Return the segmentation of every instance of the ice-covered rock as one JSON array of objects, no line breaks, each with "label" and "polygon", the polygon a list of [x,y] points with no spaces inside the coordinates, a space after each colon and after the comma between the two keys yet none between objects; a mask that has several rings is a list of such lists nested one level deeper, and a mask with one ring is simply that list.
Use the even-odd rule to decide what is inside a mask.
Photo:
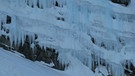
[{"label": "ice-covered rock", "polygon": [[[76,72],[82,70],[77,67],[82,67],[84,71],[100,75],[105,74],[103,75],[123,76],[125,75],[124,71],[128,71],[130,73],[134,74],[134,64],[135,60],[134,54],[135,54],[134,50],[135,46],[135,12],[134,7],[135,1],[133,0],[75,0],[16,0],[3,0],[5,1],[0,0],[1,1],[0,6],[0,42],[1,42],[0,46],[4,47],[10,49],[8,50],[14,49],[24,54],[27,59],[43,61],[47,63],[54,63],[54,68],[63,70],[64,69],[68,71],[68,72],[72,70]],[[125,4],[127,7],[115,4],[116,3]],[[87,76],[90,73],[86,73]],[[75,64],[78,62],[80,64]],[[99,74],[96,72],[101,72]],[[74,74],[77,75],[79,74]]]}]

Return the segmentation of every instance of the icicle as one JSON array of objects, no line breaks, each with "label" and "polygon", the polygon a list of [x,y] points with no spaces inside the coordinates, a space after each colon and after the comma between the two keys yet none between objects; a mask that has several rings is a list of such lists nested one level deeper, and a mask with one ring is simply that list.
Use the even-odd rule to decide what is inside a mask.
[{"label": "icicle", "polygon": [[42,6],[45,10],[47,7],[47,0],[39,0],[40,4],[42,3]]},{"label": "icicle", "polygon": [[93,55],[92,64],[92,68],[90,69],[94,69],[94,62],[95,60]]},{"label": "icicle", "polygon": [[90,55],[88,58],[87,66],[91,69],[92,69],[92,59]]},{"label": "icicle", "polygon": [[18,47],[20,43],[21,45],[21,33],[19,31],[18,34],[19,32],[17,41],[17,45]]},{"label": "icicle", "polygon": [[[12,27],[11,25],[9,29],[10,29],[9,39],[10,37],[10,47],[12,47],[13,42],[16,44],[16,40],[16,36],[15,36],[17,32],[16,25],[16,19],[13,15],[12,20]],[[15,41],[15,42],[14,42],[14,41]]]},{"label": "icicle", "polygon": [[27,5],[31,7],[34,7],[34,3],[33,0],[27,0]]},{"label": "icicle", "polygon": [[131,61],[129,60],[127,60],[128,71],[129,70],[130,70]]},{"label": "icicle", "polygon": [[22,46],[23,45],[25,41],[25,37],[26,33],[25,35],[22,30],[18,30],[20,29],[19,26],[16,26],[16,20],[17,20],[15,16],[12,16],[12,20],[11,25],[9,28],[10,32],[9,33],[10,45],[12,48],[13,42],[15,46],[19,46],[22,42]]},{"label": "icicle", "polygon": [[47,0],[40,0],[42,4],[44,9],[48,8],[47,7]]},{"label": "icicle", "polygon": [[29,40],[30,45],[31,43],[35,43],[34,42],[35,35],[32,33],[27,33]]},{"label": "icicle", "polygon": [[31,45],[32,51],[34,51],[35,44],[33,42]]},{"label": "icicle", "polygon": [[78,19],[81,19],[82,24],[87,25],[88,25],[89,20],[88,22],[89,19],[88,14],[88,5],[87,4],[83,4],[82,6],[81,4],[80,11],[82,14],[80,18]]},{"label": "icicle", "polygon": [[26,32],[22,32],[21,41],[23,47],[23,45],[26,39]]},{"label": "icicle", "polygon": [[6,25],[6,16],[8,15],[2,15],[1,21],[3,26],[5,23]]},{"label": "icicle", "polygon": [[46,0],[46,6],[47,8],[51,8],[53,6],[54,2],[54,0]]},{"label": "icicle", "polygon": [[34,8],[38,6],[37,5],[38,0],[33,0],[33,6]]},{"label": "icicle", "polygon": [[13,39],[12,34],[11,36],[11,32],[9,36],[10,38],[10,47],[12,47]]},{"label": "icicle", "polygon": [[2,33],[1,26],[2,26],[1,21],[1,17],[0,20],[0,37],[1,35],[1,31]]},{"label": "icicle", "polygon": [[32,43],[32,39],[30,34],[28,32],[27,36],[28,34],[28,38],[30,45]]},{"label": "icicle", "polygon": [[67,18],[69,19],[67,19],[70,24],[75,23],[77,23],[75,22],[79,20],[77,20],[79,16],[78,13],[79,15],[78,6],[78,5],[76,1],[72,0],[67,0],[66,3],[68,10],[67,11],[68,17]]},{"label": "icicle", "polygon": [[124,76],[124,70],[123,66],[115,64],[111,64],[111,68],[112,74],[114,76]]}]

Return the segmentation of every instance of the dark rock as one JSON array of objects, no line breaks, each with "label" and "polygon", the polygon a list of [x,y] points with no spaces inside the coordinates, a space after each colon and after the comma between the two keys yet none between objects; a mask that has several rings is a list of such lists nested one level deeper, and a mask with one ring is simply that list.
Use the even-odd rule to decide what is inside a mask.
[{"label": "dark rock", "polygon": [[26,2],[29,7],[29,0],[26,1]]},{"label": "dark rock", "polygon": [[113,19],[116,19],[116,16],[112,16]]},{"label": "dark rock", "polygon": [[57,17],[57,20],[60,20],[60,17]]},{"label": "dark rock", "polygon": [[124,46],[125,44],[126,46],[124,39],[120,38],[118,39],[120,43],[120,44]]},{"label": "dark rock", "polygon": [[95,40],[92,36],[91,40],[93,44],[94,43],[95,45]]},{"label": "dark rock", "polygon": [[62,17],[57,17],[57,20],[65,21],[66,20]]},{"label": "dark rock", "polygon": [[59,7],[59,5],[57,1],[55,2],[55,6]]},{"label": "dark rock", "polygon": [[130,4],[131,0],[110,0],[115,3],[120,4],[127,6]]},{"label": "dark rock", "polygon": [[65,19],[63,18],[60,19],[63,21],[65,21]]},{"label": "dark rock", "polygon": [[11,17],[7,15],[6,23],[9,24],[11,23]]},{"label": "dark rock", "polygon": [[[127,60],[126,61],[130,63],[128,64],[127,62],[125,66],[126,70],[125,68],[125,74],[128,76],[134,76],[135,74],[135,67],[132,62],[130,62]],[[129,67],[129,65],[130,65],[130,66]],[[128,69],[129,69],[129,70],[128,71]],[[132,71],[129,71],[130,70]]]},{"label": "dark rock", "polygon": [[33,34],[35,35],[35,40],[38,39],[38,35],[37,34]]},{"label": "dark rock", "polygon": [[37,0],[37,7],[40,8],[39,4],[39,0]]},{"label": "dark rock", "polygon": [[34,5],[32,3],[31,7],[34,8]]}]

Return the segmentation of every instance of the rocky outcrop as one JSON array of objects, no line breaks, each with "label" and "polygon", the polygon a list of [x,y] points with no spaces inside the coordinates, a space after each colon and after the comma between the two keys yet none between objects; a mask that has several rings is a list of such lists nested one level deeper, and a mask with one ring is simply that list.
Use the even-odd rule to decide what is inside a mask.
[{"label": "rocky outcrop", "polygon": [[[61,70],[64,70],[65,69],[65,65],[63,65],[59,62],[58,58],[58,54],[55,49],[47,47],[45,48],[40,47],[38,43],[35,42],[35,44],[34,49],[31,48],[31,44],[28,39],[29,36],[27,34],[25,41],[23,45],[21,44],[19,44],[19,46],[14,45],[14,42],[12,47],[10,47],[10,44],[9,37],[5,38],[7,37],[5,35],[1,35],[0,38],[0,47],[2,47],[2,48],[13,52],[16,51],[20,52],[21,53],[25,56],[25,58],[29,59],[33,61],[44,61],[44,62],[49,64],[52,63],[55,65],[51,67],[57,69]],[[37,37],[37,35],[35,35],[35,40]]]},{"label": "rocky outcrop", "polygon": [[128,6],[130,4],[131,0],[111,0],[112,2],[125,5],[126,6]]},{"label": "rocky outcrop", "polygon": [[[58,57],[58,53],[55,51],[57,50],[49,47],[43,48],[38,44],[39,43],[35,40],[38,39],[38,35],[34,34],[34,42],[30,42],[32,41],[28,39],[32,38],[28,35],[25,36],[27,37],[23,40],[25,41],[17,44],[15,44],[14,40],[11,46],[10,39],[9,35],[5,35],[8,34],[12,31],[8,29],[4,26],[7,24],[11,24],[12,22],[12,17],[8,15],[5,15],[5,20],[6,18],[5,22],[3,22],[5,21],[1,22],[0,26],[1,32],[4,32],[4,34],[1,34],[0,37],[0,48],[1,46],[4,50],[5,49],[9,51],[13,51],[11,52],[17,51],[24,55],[25,57],[25,58],[29,59],[33,61],[44,61],[44,62],[49,64],[52,63],[55,65],[51,67],[56,69],[63,70],[64,70],[65,66],[66,65],[63,65],[59,62]],[[33,43],[33,49],[31,46]]]}]

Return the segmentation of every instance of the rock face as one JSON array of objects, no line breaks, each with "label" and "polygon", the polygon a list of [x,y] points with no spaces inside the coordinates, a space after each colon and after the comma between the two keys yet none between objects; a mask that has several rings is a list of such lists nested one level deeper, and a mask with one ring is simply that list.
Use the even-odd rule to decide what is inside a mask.
[{"label": "rock face", "polygon": [[111,0],[112,2],[125,5],[126,6],[128,6],[130,4],[131,0]]},{"label": "rock face", "polygon": [[21,53],[25,56],[25,58],[29,59],[33,61],[44,61],[44,62],[49,64],[52,63],[55,65],[51,67],[53,68],[61,70],[64,70],[65,69],[65,65],[63,65],[59,62],[58,58],[58,54],[55,49],[47,47],[46,48],[42,48],[37,44],[39,43],[35,44],[34,48],[33,50],[30,46],[30,44],[28,40],[28,36],[27,36],[25,41],[23,45],[21,44],[18,45],[20,46],[15,46],[14,43],[12,47],[10,47],[10,43],[9,39],[7,39],[5,35],[1,35],[3,36],[0,36],[0,47],[3,47],[1,48],[14,52],[12,51],[17,51]]},{"label": "rock face", "polygon": [[[14,50],[12,51],[17,51],[21,53],[25,56],[25,58],[29,59],[33,61],[44,61],[44,62],[49,64],[52,63],[55,65],[51,67],[57,69],[61,70],[64,70],[65,69],[65,65],[63,65],[59,62],[58,58],[58,54],[55,49],[47,47],[46,48],[42,48],[35,40],[38,39],[38,35],[34,34],[34,43],[33,43],[34,45],[33,46],[34,48],[31,47],[32,43],[33,42],[29,42],[31,41],[29,35],[26,35],[26,37],[23,42],[20,43],[21,44],[16,45],[14,41],[13,42],[11,47],[11,42],[9,36],[2,34],[1,33],[0,40],[0,47],[2,47],[2,48],[10,51]],[[1,22],[1,28],[0,26],[1,31],[6,32],[4,33],[9,34],[10,30],[9,32],[9,29],[8,29],[4,26],[12,23],[12,21],[13,21],[11,16],[7,15],[5,17],[6,20]],[[19,43],[20,41],[21,41],[20,39]]]},{"label": "rock face", "polygon": [[[0,11],[1,30],[0,31],[1,35],[0,38],[0,46],[9,51],[15,50],[25,55],[25,58],[29,59],[33,61],[43,61],[49,64],[52,63],[54,64],[53,68],[61,70],[65,70],[65,67],[74,65],[83,66],[89,68],[91,68],[92,72],[96,73],[96,69],[100,66],[104,66],[107,70],[110,76],[124,76],[124,74],[133,76],[135,73],[135,66],[134,62],[135,62],[134,56],[135,26],[134,27],[135,21],[135,14],[127,7],[131,2],[131,0],[74,0],[19,0],[15,3],[11,0],[8,1],[12,2],[7,5],[13,5],[12,8],[17,12],[12,12],[12,10],[6,10]],[[118,3],[125,6],[116,6],[110,2]],[[119,11],[118,8],[122,8],[123,9]],[[8,0],[4,0],[5,4]]]}]

